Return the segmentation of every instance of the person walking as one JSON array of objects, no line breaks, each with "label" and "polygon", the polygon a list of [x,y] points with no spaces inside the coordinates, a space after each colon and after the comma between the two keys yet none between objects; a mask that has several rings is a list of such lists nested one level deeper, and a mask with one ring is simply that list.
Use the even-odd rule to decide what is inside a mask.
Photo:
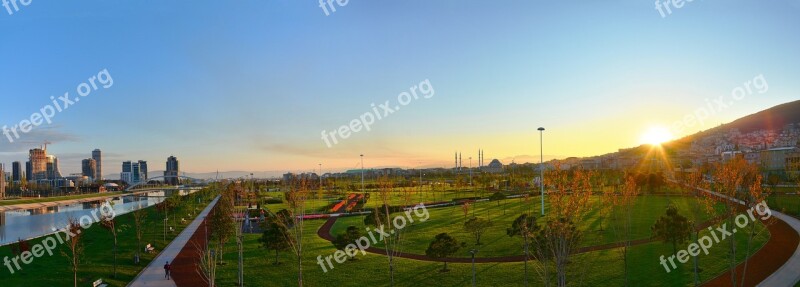
[{"label": "person walking", "polygon": [[170,266],[169,261],[167,261],[163,268],[164,268],[165,272],[165,279],[170,280],[171,278],[170,279],[171,264]]}]

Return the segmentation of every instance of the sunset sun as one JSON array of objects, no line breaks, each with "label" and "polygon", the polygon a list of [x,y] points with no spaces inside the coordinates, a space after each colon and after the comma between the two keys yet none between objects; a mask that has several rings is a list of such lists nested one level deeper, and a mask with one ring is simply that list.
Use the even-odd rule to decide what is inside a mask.
[{"label": "sunset sun", "polygon": [[667,128],[661,127],[650,127],[641,137],[640,142],[644,144],[659,145],[667,141],[671,140],[673,136]]}]

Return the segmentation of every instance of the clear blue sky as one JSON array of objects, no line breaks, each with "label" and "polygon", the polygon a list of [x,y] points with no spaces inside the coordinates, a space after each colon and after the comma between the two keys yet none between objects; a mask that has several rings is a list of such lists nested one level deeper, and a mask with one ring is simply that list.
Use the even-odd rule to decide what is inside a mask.
[{"label": "clear blue sky", "polygon": [[[38,127],[13,144],[0,139],[0,162],[25,161],[25,151],[45,139],[53,142],[49,150],[60,158],[64,172],[79,172],[80,159],[89,157],[93,148],[106,151],[105,174],[118,172],[121,160],[149,160],[152,170],[161,170],[168,155],[178,156],[185,171],[246,170],[310,171],[322,163],[328,168],[355,168],[362,152],[367,166],[414,166],[451,165],[453,150],[464,151],[464,162],[482,146],[488,158],[523,161],[539,154],[536,127],[547,126],[545,156],[553,157],[597,155],[640,144],[640,135],[653,126],[666,126],[705,105],[705,100],[730,95],[731,90],[762,73],[769,84],[769,92],[751,94],[690,130],[702,130],[800,97],[800,33],[800,1],[692,1],[663,19],[650,1],[351,1],[327,17],[316,1],[34,1],[11,16],[0,6],[0,125],[14,126],[66,91],[73,94],[77,85],[106,68],[114,79],[113,87],[95,92],[53,118],[53,124]],[[333,130],[372,109],[370,104],[390,100],[427,78],[435,89],[433,98],[417,101],[329,149],[321,139],[321,130]]]}]

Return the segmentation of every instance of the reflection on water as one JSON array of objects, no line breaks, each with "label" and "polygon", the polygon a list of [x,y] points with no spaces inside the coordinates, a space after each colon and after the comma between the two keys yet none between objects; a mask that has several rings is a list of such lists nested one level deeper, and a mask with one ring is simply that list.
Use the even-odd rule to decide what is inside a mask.
[{"label": "reflection on water", "polygon": [[[39,237],[53,233],[53,228],[60,229],[66,227],[69,218],[77,219],[85,215],[91,216],[92,211],[99,208],[102,201],[96,201],[82,203],[41,208],[35,209],[0,212],[0,246],[15,242],[19,239],[29,239]],[[170,191],[149,192],[145,195],[133,195],[117,197],[110,199],[117,216],[137,210],[153,206],[164,201],[167,196],[171,196],[174,192]],[[191,191],[180,191],[181,195],[188,195]]]}]

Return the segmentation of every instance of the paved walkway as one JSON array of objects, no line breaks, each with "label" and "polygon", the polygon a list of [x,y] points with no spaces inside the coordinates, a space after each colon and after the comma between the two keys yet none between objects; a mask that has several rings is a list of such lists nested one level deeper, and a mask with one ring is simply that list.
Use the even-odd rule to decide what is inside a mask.
[{"label": "paved walkway", "polygon": [[[790,247],[794,249],[784,250],[787,252],[792,252],[791,257],[779,268],[763,281],[755,286],[786,286],[791,287],[800,282],[800,254],[800,244],[797,240],[797,237],[800,233],[800,221],[792,217],[773,210],[771,210],[772,216],[782,221],[791,229],[785,228],[789,232],[794,231],[794,234],[786,235],[779,238],[775,238],[776,234],[772,234],[771,238],[767,245],[777,240],[783,241],[789,237],[793,240]],[[733,199],[716,192],[701,188],[695,188],[695,189],[742,204],[745,204],[741,200]],[[776,261],[775,257],[768,254],[755,254],[747,261],[754,261],[756,259]],[[762,266],[756,264],[748,264],[749,268],[755,269]],[[729,271],[721,276],[730,276]],[[772,250],[771,252],[778,250]]]},{"label": "paved walkway", "polygon": [[141,272],[137,276],[128,286],[131,287],[154,286],[163,287],[177,287],[173,280],[165,280],[163,265],[168,261],[173,262],[175,258],[194,234],[219,199],[218,195],[168,246]]},{"label": "paved walkway", "polygon": [[[758,286],[793,286],[798,282],[800,282],[800,259],[800,244],[798,244],[793,253],[792,257],[777,271],[771,275],[765,280],[761,282]],[[786,223],[800,235],[800,220],[778,212],[773,211],[773,215]],[[788,252],[791,250],[785,250]]]}]

